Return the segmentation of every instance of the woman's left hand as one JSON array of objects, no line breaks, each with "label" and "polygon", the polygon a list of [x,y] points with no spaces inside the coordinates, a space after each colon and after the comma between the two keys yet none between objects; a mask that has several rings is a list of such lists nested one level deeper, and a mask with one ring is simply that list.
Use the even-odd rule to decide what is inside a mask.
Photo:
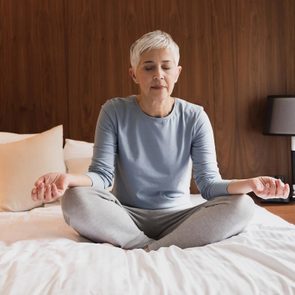
[{"label": "woman's left hand", "polygon": [[257,196],[263,199],[282,198],[287,199],[289,195],[290,191],[290,188],[288,184],[284,184],[280,179],[272,178],[274,177],[263,176],[258,177],[252,178],[253,184],[252,190]]}]

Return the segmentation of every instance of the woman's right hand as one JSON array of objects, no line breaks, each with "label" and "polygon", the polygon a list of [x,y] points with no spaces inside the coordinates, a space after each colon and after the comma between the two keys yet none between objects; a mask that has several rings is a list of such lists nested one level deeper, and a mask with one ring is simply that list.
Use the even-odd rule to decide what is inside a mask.
[{"label": "woman's right hand", "polygon": [[41,201],[45,203],[52,202],[56,200],[64,194],[66,190],[69,186],[70,181],[70,177],[68,174],[64,173],[49,173],[40,177],[35,183],[31,193],[31,196],[34,201]]}]

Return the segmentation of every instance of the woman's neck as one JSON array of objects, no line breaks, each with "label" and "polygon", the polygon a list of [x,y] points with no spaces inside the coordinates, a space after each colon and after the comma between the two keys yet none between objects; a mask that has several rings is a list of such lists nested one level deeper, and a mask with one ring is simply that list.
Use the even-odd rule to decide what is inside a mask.
[{"label": "woman's neck", "polygon": [[140,94],[136,98],[138,104],[142,111],[148,115],[152,117],[165,117],[169,115],[173,109],[174,104],[175,102],[175,98],[171,97],[169,97],[166,99],[160,101],[144,99]]}]

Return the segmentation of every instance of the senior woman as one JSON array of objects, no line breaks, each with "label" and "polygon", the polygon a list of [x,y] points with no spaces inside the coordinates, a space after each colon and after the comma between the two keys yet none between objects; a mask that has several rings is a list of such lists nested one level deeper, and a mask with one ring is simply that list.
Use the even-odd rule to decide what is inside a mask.
[{"label": "senior woman", "polygon": [[[160,31],[154,31],[144,35],[131,46],[130,53],[131,65],[130,74],[135,83],[139,85],[139,94],[123,98],[115,98],[108,101],[102,107],[97,122],[93,158],[87,174],[81,175],[50,173],[40,177],[36,182],[32,192],[32,199],[49,202],[61,196],[61,202],[65,221],[82,235],[95,242],[107,242],[125,249],[143,248],[148,251],[175,245],[182,248],[199,246],[219,241],[240,233],[247,224],[253,213],[253,200],[246,194],[252,191],[261,198],[274,197],[287,197],[289,193],[289,185],[270,177],[259,177],[237,180],[223,180],[220,175],[217,163],[212,127],[207,115],[202,107],[171,96],[174,86],[182,70],[179,64],[179,48],[168,33]],[[193,169],[193,177],[202,195],[208,201],[200,205],[192,206],[190,200],[191,162]],[[111,192],[106,189],[113,184],[114,178],[114,185]]]}]

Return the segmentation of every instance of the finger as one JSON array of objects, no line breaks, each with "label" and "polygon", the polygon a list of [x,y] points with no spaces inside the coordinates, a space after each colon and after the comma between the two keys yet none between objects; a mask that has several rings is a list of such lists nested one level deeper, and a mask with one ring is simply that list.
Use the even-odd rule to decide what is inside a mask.
[{"label": "finger", "polygon": [[268,190],[265,184],[261,182],[257,183],[256,182],[255,188],[256,190],[254,192],[257,196],[263,199],[266,199]]},{"label": "finger", "polygon": [[269,197],[269,185],[265,183],[263,183],[261,188],[260,191],[255,192],[257,193],[255,194],[259,197],[263,199],[268,199]]},{"label": "finger", "polygon": [[41,201],[45,200],[44,199],[44,184],[42,183],[38,186],[37,191],[37,199]]},{"label": "finger", "polygon": [[266,183],[264,189],[264,194],[267,196],[269,196],[270,190],[270,184],[268,183]]},{"label": "finger", "polygon": [[52,184],[51,189],[52,193],[52,197],[55,198],[59,197],[60,196],[57,188],[55,184]]},{"label": "finger", "polygon": [[289,184],[285,184],[284,187],[283,194],[284,198],[288,199],[286,198],[288,198],[290,193],[290,189]]},{"label": "finger", "polygon": [[284,186],[283,182],[279,179],[276,179],[275,183],[276,185],[276,196],[281,197],[285,196],[284,195]]},{"label": "finger", "polygon": [[34,187],[31,192],[31,197],[33,200],[34,201],[38,200],[37,199],[37,191],[36,187]]},{"label": "finger", "polygon": [[270,179],[268,183],[268,195],[271,196],[276,196],[276,185],[275,180],[271,179]]},{"label": "finger", "polygon": [[48,185],[55,181],[57,179],[51,176],[53,175],[49,174],[46,174],[44,177],[44,182],[47,186]]},{"label": "finger", "polygon": [[257,182],[256,184],[255,182],[255,188],[258,193],[262,193],[264,190],[264,186],[261,182]]},{"label": "finger", "polygon": [[36,186],[38,186],[42,183],[44,183],[44,176],[43,176],[39,178],[38,178],[36,182],[33,184]]},{"label": "finger", "polygon": [[51,200],[51,187],[50,185],[46,185],[45,188],[44,195],[44,199],[47,203],[48,202]]},{"label": "finger", "polygon": [[262,194],[263,195],[263,199],[268,199],[273,198],[274,193],[273,195],[271,185],[268,181],[266,184],[265,182],[264,189],[264,190]]}]

